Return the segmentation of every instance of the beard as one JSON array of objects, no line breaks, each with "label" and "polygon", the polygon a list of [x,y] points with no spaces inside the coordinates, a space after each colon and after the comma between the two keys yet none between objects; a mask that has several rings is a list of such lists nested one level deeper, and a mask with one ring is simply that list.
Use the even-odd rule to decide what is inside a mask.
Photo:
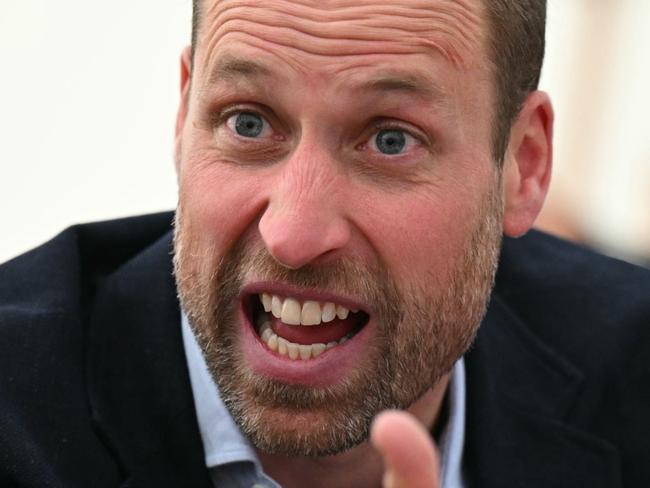
[{"label": "beard", "polygon": [[[471,345],[485,312],[494,281],[501,241],[502,205],[498,185],[494,184],[478,215],[466,244],[443,275],[425,275],[420,281],[399,285],[382,262],[367,263],[351,258],[342,258],[325,265],[308,265],[298,269],[289,269],[279,264],[260,243],[242,238],[224,256],[217,256],[212,248],[201,248],[179,205],[176,216],[174,265],[179,298],[201,348],[209,370],[220,391],[223,402],[243,432],[258,449],[270,453],[291,456],[322,456],[340,453],[366,441],[372,418],[384,409],[406,409],[436,384]],[[355,369],[336,383],[325,387],[289,384],[254,374],[246,364],[241,347],[241,326],[238,316],[241,288],[253,279],[286,283],[303,288],[353,296],[374,307],[375,330]]]}]

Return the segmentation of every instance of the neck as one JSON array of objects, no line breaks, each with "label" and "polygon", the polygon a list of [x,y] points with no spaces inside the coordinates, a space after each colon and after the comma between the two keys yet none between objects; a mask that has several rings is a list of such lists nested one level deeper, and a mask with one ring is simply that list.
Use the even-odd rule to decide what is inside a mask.
[{"label": "neck", "polygon": [[[283,487],[288,488],[308,486],[315,488],[337,486],[376,487],[380,486],[383,474],[383,465],[381,457],[375,449],[366,441],[358,446],[340,454],[322,457],[288,457],[257,451],[265,472]],[[449,383],[449,373],[406,410],[414,415],[430,432],[439,419],[444,397]]]}]

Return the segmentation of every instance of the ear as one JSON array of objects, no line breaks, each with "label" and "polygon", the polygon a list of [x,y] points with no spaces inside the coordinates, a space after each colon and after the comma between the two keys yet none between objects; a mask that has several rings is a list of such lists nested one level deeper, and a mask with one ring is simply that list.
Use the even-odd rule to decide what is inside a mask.
[{"label": "ear", "polygon": [[181,55],[180,70],[180,100],[177,115],[175,133],[175,162],[177,175],[179,171],[182,139],[182,135],[189,107],[189,95],[191,80],[191,46],[187,46],[183,51]]},{"label": "ear", "polygon": [[518,237],[526,233],[533,225],[541,209],[547,193],[551,177],[553,146],[552,142],[554,117],[553,109],[548,94],[537,91],[529,95],[511,129],[509,142],[504,163],[504,206],[503,231],[507,236]]}]

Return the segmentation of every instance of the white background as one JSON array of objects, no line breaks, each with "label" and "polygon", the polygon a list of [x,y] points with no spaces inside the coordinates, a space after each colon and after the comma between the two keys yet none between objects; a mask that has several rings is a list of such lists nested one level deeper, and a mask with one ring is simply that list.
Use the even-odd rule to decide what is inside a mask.
[{"label": "white background", "polygon": [[[191,0],[0,0],[0,262],[43,242],[70,224],[174,208],[176,200],[176,186],[173,165],[173,133],[178,91],[179,54],[190,38]],[[650,3],[643,0],[550,0],[548,53],[543,86],[553,94],[558,115],[556,177],[548,211],[566,219],[583,233],[609,248],[619,245],[623,252],[642,254],[650,242],[643,237],[650,232],[650,136],[648,87],[650,83]]]},{"label": "white background", "polygon": [[0,262],[46,240],[70,224],[174,208],[177,199],[173,160],[174,123],[179,90],[179,61],[182,48],[190,42],[191,0],[0,0],[0,212]]}]

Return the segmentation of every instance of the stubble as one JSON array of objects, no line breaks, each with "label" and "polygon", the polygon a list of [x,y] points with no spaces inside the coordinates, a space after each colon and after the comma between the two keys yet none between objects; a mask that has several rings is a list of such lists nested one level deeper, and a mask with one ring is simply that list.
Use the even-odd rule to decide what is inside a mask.
[{"label": "stubble", "polygon": [[[370,424],[376,413],[388,408],[406,409],[437,383],[470,346],[485,312],[494,280],[501,241],[502,206],[498,184],[494,184],[477,218],[471,237],[446,277],[425,277],[416,283],[398,284],[380,260],[369,264],[348,257],[323,266],[308,266],[295,270],[281,267],[260,244],[241,241],[219,260],[211,248],[199,249],[186,223],[181,206],[177,211],[174,264],[179,297],[223,400],[236,422],[257,448],[270,453],[292,456],[318,456],[336,454],[353,447],[367,439]],[[251,278],[284,283],[312,290],[323,290],[358,297],[375,307],[376,328],[356,370],[329,387],[291,385],[252,373],[243,358],[238,313],[240,291]]]}]

